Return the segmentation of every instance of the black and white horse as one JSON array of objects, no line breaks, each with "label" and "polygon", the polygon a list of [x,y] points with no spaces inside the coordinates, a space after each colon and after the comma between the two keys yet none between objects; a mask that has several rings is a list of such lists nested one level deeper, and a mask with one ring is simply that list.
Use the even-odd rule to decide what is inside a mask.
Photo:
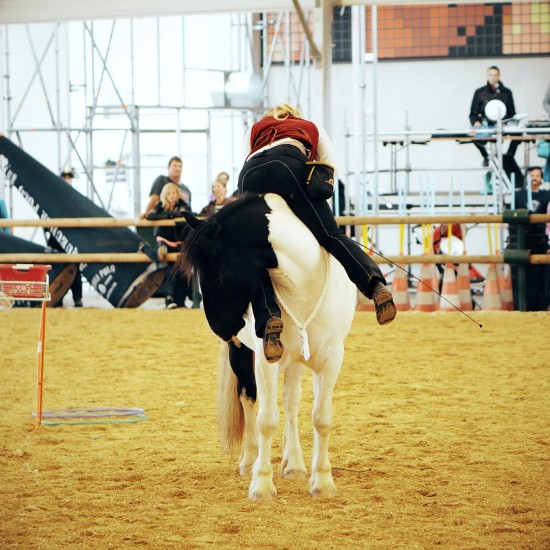
[{"label": "black and white horse", "polygon": [[[233,373],[229,361],[228,345],[224,343],[220,352],[219,405],[220,429],[223,443],[230,449],[241,446],[240,475],[253,474],[248,495],[254,500],[276,495],[271,460],[272,439],[280,421],[277,401],[279,372],[284,372],[283,393],[285,420],[281,473],[286,478],[306,477],[306,467],[299,439],[298,412],[301,395],[301,380],[306,366],[313,371],[314,404],[312,414],[314,437],[310,489],[313,496],[330,497],[336,493],[328,451],[332,417],[332,394],[344,357],[344,343],[353,319],[356,301],[356,290],[341,265],[324,250],[305,226],[291,211],[284,200],[276,194],[256,195],[250,194],[225,207],[213,217],[204,221],[185,215],[193,229],[183,244],[179,266],[189,274],[192,268],[199,272],[207,320],[215,333],[227,340],[238,331],[237,342],[245,358],[249,356],[249,368]],[[262,340],[256,336],[250,299],[267,268],[270,273],[282,311],[284,327],[281,337],[285,352],[278,364],[269,364],[264,357]],[[256,388],[259,407],[255,416]],[[245,326],[239,330],[244,316]]]}]

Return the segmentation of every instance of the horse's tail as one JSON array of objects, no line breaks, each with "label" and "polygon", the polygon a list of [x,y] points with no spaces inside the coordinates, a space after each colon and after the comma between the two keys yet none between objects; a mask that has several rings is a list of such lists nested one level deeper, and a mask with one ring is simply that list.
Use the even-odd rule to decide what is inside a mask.
[{"label": "horse's tail", "polygon": [[219,350],[218,361],[219,370],[218,373],[218,422],[222,446],[226,451],[231,452],[240,449],[242,443],[244,430],[244,412],[238,394],[238,381],[236,376],[230,366],[228,344],[221,341]]}]

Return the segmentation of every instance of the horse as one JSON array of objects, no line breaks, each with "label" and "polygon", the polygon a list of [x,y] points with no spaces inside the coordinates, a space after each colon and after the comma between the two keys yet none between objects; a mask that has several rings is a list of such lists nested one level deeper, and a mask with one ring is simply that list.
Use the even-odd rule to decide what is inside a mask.
[{"label": "horse", "polygon": [[[356,289],[341,265],[321,247],[306,226],[296,217],[282,198],[275,194],[258,195],[249,193],[226,206],[208,220],[199,220],[189,213],[184,214],[192,230],[183,242],[178,267],[188,274],[198,271],[206,317],[211,328],[222,340],[219,354],[218,417],[222,442],[227,450],[240,449],[239,474],[250,475],[249,497],[253,500],[272,498],[276,495],[271,458],[272,439],[279,423],[279,413],[277,401],[279,372],[283,372],[283,399],[285,415],[282,459],[279,472],[286,478],[305,479],[307,472],[299,436],[298,413],[302,390],[301,380],[307,366],[313,373],[314,401],[312,415],[314,430],[309,490],[314,497],[333,497],[336,493],[329,457],[329,438],[332,421],[332,396],[344,355],[344,344],[353,320],[356,302]],[[248,305],[266,270],[269,271],[281,309],[284,327],[281,336],[284,352],[278,363],[268,363],[264,356],[262,339],[256,337],[252,307]],[[231,350],[245,360],[245,368],[236,369],[229,357]],[[255,400],[259,410],[255,416]]]}]

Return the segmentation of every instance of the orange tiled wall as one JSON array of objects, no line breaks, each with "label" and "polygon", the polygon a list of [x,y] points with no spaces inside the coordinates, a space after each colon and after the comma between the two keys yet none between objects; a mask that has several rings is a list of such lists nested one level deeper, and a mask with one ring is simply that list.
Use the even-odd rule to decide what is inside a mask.
[{"label": "orange tiled wall", "polygon": [[[522,54],[539,54],[550,53],[550,2],[538,2],[499,4],[388,6],[378,7],[378,55],[379,59],[435,57],[479,57]],[[366,16],[368,38],[366,43],[370,43],[371,23],[370,7]]]},{"label": "orange tiled wall", "polygon": [[[443,5],[379,6],[377,10],[378,20],[378,59],[437,58],[496,57],[506,55],[531,55],[550,54],[550,2],[546,0],[535,0],[530,2],[486,3],[459,5]],[[268,49],[274,44],[273,62],[281,62],[287,59],[297,63],[304,55],[305,37],[296,15],[292,13],[288,19],[283,17],[280,32],[288,25],[290,29],[290,43],[285,43],[283,34],[275,35],[274,28],[279,14],[273,13],[267,15]],[[351,25],[350,8],[335,7],[333,21],[333,60],[338,61],[351,61]],[[371,51],[372,21],[371,7],[366,7],[367,51]],[[309,13],[309,25],[313,31],[313,16]]]}]

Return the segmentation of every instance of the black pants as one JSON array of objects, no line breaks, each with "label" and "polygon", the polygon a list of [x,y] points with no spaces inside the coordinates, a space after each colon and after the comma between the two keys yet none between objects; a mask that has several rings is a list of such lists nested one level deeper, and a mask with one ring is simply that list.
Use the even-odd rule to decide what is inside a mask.
[{"label": "black pants", "polygon": [[[386,283],[383,274],[371,258],[351,239],[341,231],[336,222],[328,201],[312,201],[307,194],[305,182],[306,178],[306,158],[297,147],[290,145],[280,145],[255,155],[246,162],[239,175],[239,192],[276,193],[286,200],[287,204],[297,217],[308,227],[319,243],[323,247],[341,263],[351,280],[366,297],[372,298],[373,289],[377,282]],[[272,285],[266,270],[266,275],[252,302],[256,323],[256,333],[260,338],[263,334],[263,328],[270,315],[280,311],[275,299]]]},{"label": "black pants", "polygon": [[[174,263],[168,263],[166,269],[166,277],[163,285],[163,289],[165,293],[165,297],[171,296],[178,307],[185,307],[185,300],[189,293],[189,288],[191,283],[184,274],[174,269]],[[175,247],[167,246],[167,253],[176,253],[180,251],[179,247]],[[155,252],[158,258],[158,244],[155,248]]]},{"label": "black pants", "polygon": [[[520,144],[520,140],[511,140],[507,151],[505,154],[506,156],[513,157],[515,156],[516,151]],[[486,148],[486,142],[482,141],[474,141],[472,142],[480,152],[484,159],[488,158],[489,154]]]},{"label": "black pants", "polygon": [[73,298],[74,302],[82,300],[82,284],[81,273],[79,268],[77,268],[77,272],[74,280],[70,288],[72,293]]}]

